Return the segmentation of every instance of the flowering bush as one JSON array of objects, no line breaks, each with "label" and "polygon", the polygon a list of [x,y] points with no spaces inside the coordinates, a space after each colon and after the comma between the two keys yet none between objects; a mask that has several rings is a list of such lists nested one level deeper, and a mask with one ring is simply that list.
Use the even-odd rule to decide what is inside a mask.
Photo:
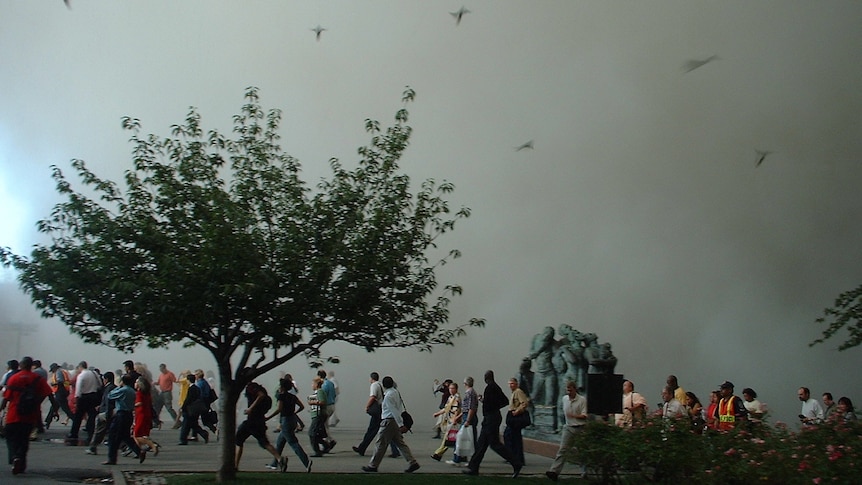
[{"label": "flowering bush", "polygon": [[862,462],[862,425],[855,423],[831,422],[816,426],[807,426],[796,432],[790,431],[785,424],[748,423],[730,431],[711,431],[701,434],[693,432],[687,419],[668,421],[653,416],[633,428],[620,428],[598,421],[589,423],[575,438],[576,451],[569,457],[571,461],[584,464],[602,482],[640,483],[646,481],[666,483],[694,480],[706,485],[763,483],[768,484],[848,484],[860,482]]}]

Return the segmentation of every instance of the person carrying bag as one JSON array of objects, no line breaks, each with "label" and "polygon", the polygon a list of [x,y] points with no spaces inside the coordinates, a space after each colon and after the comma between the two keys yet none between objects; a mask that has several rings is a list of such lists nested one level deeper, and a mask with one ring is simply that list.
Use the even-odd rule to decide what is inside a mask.
[{"label": "person carrying bag", "polygon": [[463,460],[471,456],[475,452],[474,445],[473,426],[462,426],[457,433],[455,443],[455,454]]}]

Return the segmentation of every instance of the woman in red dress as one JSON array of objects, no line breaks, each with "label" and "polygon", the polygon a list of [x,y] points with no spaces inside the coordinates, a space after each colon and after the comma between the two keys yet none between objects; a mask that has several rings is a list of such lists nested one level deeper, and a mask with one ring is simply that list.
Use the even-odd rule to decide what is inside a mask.
[{"label": "woman in red dress", "polygon": [[143,463],[146,451],[153,451],[156,456],[159,454],[160,445],[149,438],[150,432],[152,428],[153,418],[152,396],[151,391],[152,387],[149,381],[142,376],[138,378],[135,384],[136,392],[133,433],[133,437],[141,449],[140,460]]}]

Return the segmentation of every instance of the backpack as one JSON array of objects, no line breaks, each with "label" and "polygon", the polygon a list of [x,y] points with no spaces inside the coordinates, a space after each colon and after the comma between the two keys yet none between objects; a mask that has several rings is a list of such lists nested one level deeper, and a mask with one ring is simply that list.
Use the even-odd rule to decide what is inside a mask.
[{"label": "backpack", "polygon": [[36,376],[28,385],[22,387],[14,386],[9,388],[20,392],[17,404],[17,412],[21,415],[30,415],[38,412],[41,402],[41,400],[36,391],[36,385],[40,377]]}]

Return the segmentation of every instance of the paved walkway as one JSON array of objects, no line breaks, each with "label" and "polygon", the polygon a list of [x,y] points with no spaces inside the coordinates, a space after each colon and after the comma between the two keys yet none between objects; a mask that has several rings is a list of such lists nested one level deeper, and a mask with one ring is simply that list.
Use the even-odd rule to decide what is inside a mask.
[{"label": "paved walkway", "polygon": [[[157,484],[164,483],[161,472],[216,472],[220,445],[212,441],[208,444],[191,442],[188,446],[178,446],[178,430],[153,430],[153,438],[163,446],[158,457],[149,452],[145,463],[139,464],[137,459],[120,457],[118,466],[101,465],[106,459],[107,448],[100,445],[97,456],[85,455],[85,447],[65,446],[62,438],[70,429],[55,422],[51,429],[37,441],[31,442],[27,473],[16,476],[11,475],[11,466],[0,467],[0,484],[19,483],[29,485],[67,483]],[[360,441],[364,429],[338,426],[332,430],[337,443],[332,453],[320,458],[314,458],[312,473],[362,473],[361,468],[370,460],[370,452],[362,458],[350,448]],[[432,460],[430,456],[440,442],[431,438],[431,432],[422,431],[407,435],[406,441],[422,467],[415,473],[460,473],[461,468]],[[254,439],[250,439],[246,444],[240,467],[241,471],[268,471],[265,467],[272,456],[259,447]],[[513,469],[489,448],[480,470],[483,475],[509,476]],[[543,456],[527,454],[522,476],[543,476],[553,460]],[[381,473],[402,473],[408,463],[402,458],[394,459],[386,457],[379,467]],[[298,458],[286,446],[285,453],[289,460],[288,473],[300,473],[304,471]],[[308,437],[303,433],[299,436],[301,445],[308,451]],[[578,467],[570,466],[564,471],[575,473]],[[443,460],[451,459],[451,450]],[[274,440],[273,432],[269,437]]]}]

